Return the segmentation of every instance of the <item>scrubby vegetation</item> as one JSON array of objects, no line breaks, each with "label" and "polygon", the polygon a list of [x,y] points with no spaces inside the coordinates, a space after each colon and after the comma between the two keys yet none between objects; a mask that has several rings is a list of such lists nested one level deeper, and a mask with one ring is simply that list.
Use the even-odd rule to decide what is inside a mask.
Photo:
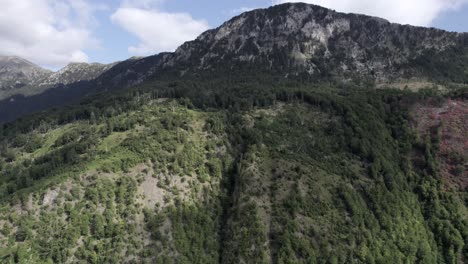
[{"label": "scrubby vegetation", "polygon": [[[437,151],[440,145],[436,134],[421,134],[413,125],[410,113],[413,105],[423,99],[445,100],[448,95],[392,90],[376,90],[368,84],[312,84],[305,77],[284,81],[268,75],[249,76],[231,73],[246,79],[217,78],[202,76],[188,76],[177,81],[160,79],[139,88],[102,98],[98,96],[66,109],[41,113],[3,126],[0,132],[0,262],[18,263],[300,263],[460,263],[468,259],[468,223],[465,191],[448,192],[441,181]],[[451,96],[466,101],[466,90],[457,90]]]}]

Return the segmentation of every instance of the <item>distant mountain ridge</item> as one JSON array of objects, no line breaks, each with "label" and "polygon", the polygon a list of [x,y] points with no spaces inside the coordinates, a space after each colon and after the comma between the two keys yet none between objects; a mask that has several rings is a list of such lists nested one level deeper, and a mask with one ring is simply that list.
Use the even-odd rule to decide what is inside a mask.
[{"label": "distant mountain ridge", "polygon": [[109,64],[89,63],[71,63],[57,72],[54,72],[43,68],[25,59],[15,56],[0,56],[0,99],[15,95],[24,95],[29,96],[41,93],[49,89],[59,85],[67,85],[78,82],[91,80],[96,78],[104,72],[111,68],[115,63]]},{"label": "distant mountain ridge", "polygon": [[45,84],[63,84],[65,85],[85,80],[90,80],[94,79],[114,66],[116,63],[107,64],[93,63],[70,63],[65,67],[49,76],[50,77],[45,80]]},{"label": "distant mountain ridge", "polygon": [[15,56],[0,56],[0,98],[4,98],[5,96],[15,92],[15,90],[31,84],[46,78],[54,72],[42,68],[22,58]]}]

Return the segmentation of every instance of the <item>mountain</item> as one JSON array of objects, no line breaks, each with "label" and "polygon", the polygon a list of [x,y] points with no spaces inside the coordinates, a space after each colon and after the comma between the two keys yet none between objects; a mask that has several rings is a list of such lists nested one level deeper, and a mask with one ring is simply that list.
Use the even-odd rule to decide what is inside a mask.
[{"label": "mountain", "polygon": [[39,85],[55,85],[60,84],[67,85],[78,82],[92,80],[98,77],[103,73],[107,71],[117,63],[108,64],[104,64],[94,63],[90,64],[86,63],[71,63],[62,69],[50,75],[47,79],[42,81]]},{"label": "mountain", "polygon": [[59,86],[68,85],[83,81],[87,81],[95,79],[104,72],[111,68],[116,63],[107,65],[96,63],[91,64],[83,63],[71,63],[62,69],[56,72],[44,69],[26,60],[19,57],[0,56],[0,99],[4,99],[16,95],[22,95],[29,96],[43,93],[49,89]]},{"label": "mountain", "polygon": [[[453,84],[466,84],[468,80],[466,69],[468,65],[468,34],[391,23],[383,19],[363,15],[339,13],[319,6],[298,3],[280,5],[264,9],[260,9],[244,13],[228,21],[219,27],[204,33],[195,40],[185,43],[173,53],[164,53],[144,58],[132,58],[126,61],[109,65],[90,64],[73,64],[58,72],[50,75],[46,78],[34,81],[21,90],[16,89],[16,96],[5,98],[14,93],[3,93],[4,100],[0,102],[0,122],[12,120],[25,114],[49,107],[64,105],[77,101],[84,96],[96,93],[140,84],[147,80],[187,74],[208,73],[226,75],[233,69],[240,69],[248,74],[252,68],[273,74],[280,74],[286,78],[305,78],[316,81],[365,81],[375,83],[378,87],[387,86],[416,89],[437,85],[444,87]],[[71,94],[64,91],[63,87],[72,86],[75,91]]]},{"label": "mountain", "polygon": [[[215,29],[209,30],[194,40],[184,43],[173,53],[165,53],[134,61],[138,68],[128,65],[130,80],[137,74],[143,80],[164,75],[170,72],[182,75],[187,73],[223,71],[224,74],[234,68],[238,69],[243,65],[263,70],[267,72],[281,72],[288,76],[294,76],[305,74],[316,80],[330,79],[349,80],[365,78],[377,84],[422,83],[468,83],[468,76],[466,72],[468,51],[468,33],[449,32],[437,29],[395,24],[380,18],[362,15],[341,13],[314,5],[296,3],[274,6],[269,8],[250,11],[233,18]],[[119,80],[126,79],[120,75]]]},{"label": "mountain", "polygon": [[[317,77],[323,76],[353,79],[354,76],[364,76],[378,83],[390,83],[412,78],[433,81],[435,77],[450,77],[446,80],[466,83],[468,77],[465,70],[467,65],[468,34],[449,32],[436,29],[394,24],[380,18],[361,15],[339,13],[319,6],[303,4],[286,4],[244,13],[232,19],[216,29],[205,32],[194,41],[188,42],[181,46],[166,64],[172,65],[189,64],[198,68],[214,68],[221,65],[231,67],[238,63],[255,63],[260,67],[296,74],[304,72]],[[446,76],[442,65],[454,63]],[[448,57],[460,63],[449,62]],[[464,54],[462,58],[458,58],[460,54]],[[461,74],[457,78],[454,74]],[[436,70],[431,68],[437,66]]]},{"label": "mountain", "polygon": [[[11,109],[26,112],[66,104],[22,117],[0,126],[0,263],[443,263],[465,263],[468,259],[468,157],[466,136],[468,132],[468,89],[463,74],[467,61],[463,34],[391,24],[381,19],[358,15],[346,15],[312,5],[285,4],[243,14],[183,45],[177,51],[120,62],[93,79],[60,86],[30,97],[17,96],[0,106],[0,113],[16,118]],[[405,48],[393,49],[393,37],[405,39]],[[325,51],[316,59],[314,49],[301,49],[309,45]],[[329,30],[329,37],[313,34]],[[386,50],[387,56],[373,49]]]},{"label": "mountain", "polygon": [[52,73],[52,72],[44,69],[30,62],[19,57],[13,56],[0,56],[0,98],[4,98],[12,93],[14,93],[16,89],[21,88],[37,81],[44,79]]}]

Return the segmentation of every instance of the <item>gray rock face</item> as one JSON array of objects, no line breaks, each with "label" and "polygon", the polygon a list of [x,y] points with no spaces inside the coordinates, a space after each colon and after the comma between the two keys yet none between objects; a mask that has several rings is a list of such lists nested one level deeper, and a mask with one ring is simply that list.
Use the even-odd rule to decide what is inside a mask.
[{"label": "gray rock face", "polygon": [[88,81],[96,78],[116,64],[102,64],[94,63],[90,64],[84,63],[71,63],[62,69],[56,72],[44,69],[22,58],[14,56],[0,56],[0,99],[2,99],[16,94],[31,95],[37,94],[58,85],[66,85],[82,81]]},{"label": "gray rock face", "polygon": [[13,56],[0,56],[0,93],[7,92],[19,88],[26,86],[37,81],[37,80],[41,80],[52,74],[52,71],[47,70],[40,67],[26,60],[19,57]]},{"label": "gray rock face", "polygon": [[269,68],[282,70],[289,73],[306,72],[310,74],[323,74],[339,76],[343,78],[354,75],[371,76],[377,81],[384,82],[399,78],[405,75],[417,75],[417,71],[409,72],[401,68],[427,52],[439,53],[464,44],[468,34],[447,32],[442,30],[394,24],[380,18],[361,15],[340,13],[314,5],[302,4],[285,4],[265,9],[256,10],[239,15],[216,29],[205,32],[194,41],[188,42],[181,46],[166,64],[170,66],[186,63],[202,69],[223,66],[229,67],[236,62],[256,62]]},{"label": "gray rock face", "polygon": [[108,70],[116,64],[104,64],[94,63],[90,64],[86,63],[71,63],[59,71],[52,74],[40,84],[42,85],[49,85],[62,84],[66,85],[80,81],[91,80],[96,78],[104,72]]}]

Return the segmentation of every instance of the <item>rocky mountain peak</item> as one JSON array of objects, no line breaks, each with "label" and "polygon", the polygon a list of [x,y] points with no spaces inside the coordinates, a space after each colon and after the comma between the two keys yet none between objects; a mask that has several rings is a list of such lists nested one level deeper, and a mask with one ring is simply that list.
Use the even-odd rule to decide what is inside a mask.
[{"label": "rocky mountain peak", "polygon": [[13,68],[24,68],[29,67],[40,68],[40,67],[29,61],[20,57],[16,56],[0,56],[0,68],[6,68],[4,67]]},{"label": "rocky mountain peak", "polygon": [[411,63],[423,54],[430,52],[440,53],[463,44],[467,38],[466,34],[448,32],[431,28],[426,28],[395,24],[383,19],[364,15],[339,13],[319,6],[301,3],[290,3],[251,11],[237,16],[215,29],[205,32],[195,40],[184,44],[176,51],[172,59],[166,65],[175,65],[183,63],[202,69],[217,68],[220,64],[228,68],[239,62],[257,63],[261,66],[291,73],[306,72],[312,75],[330,75],[342,78],[356,75],[370,76],[381,83],[403,77],[407,72],[401,68]]},{"label": "rocky mountain peak", "polygon": [[94,79],[112,67],[116,63],[112,64],[88,63],[82,63],[74,62],[69,64],[65,67],[58,71],[50,75],[44,82],[46,84],[64,84],[64,85],[81,81],[85,81]]},{"label": "rocky mountain peak", "polygon": [[29,61],[19,57],[15,56],[0,56],[0,93],[13,90],[17,88],[21,88],[38,79],[42,79],[53,72],[42,68]]}]

